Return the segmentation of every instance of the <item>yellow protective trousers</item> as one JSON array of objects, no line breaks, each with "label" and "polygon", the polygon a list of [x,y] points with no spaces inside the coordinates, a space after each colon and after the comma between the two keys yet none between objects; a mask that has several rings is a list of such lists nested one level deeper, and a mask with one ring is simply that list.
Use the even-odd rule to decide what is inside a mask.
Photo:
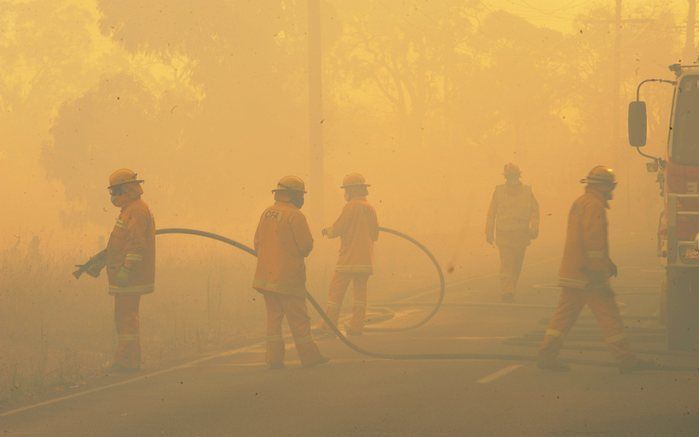
[{"label": "yellow protective trousers", "polygon": [[115,320],[117,335],[117,344],[114,359],[114,364],[131,369],[139,369],[141,362],[140,331],[139,309],[140,299],[140,295],[115,295]]},{"label": "yellow protective trousers", "polygon": [[567,288],[562,289],[557,309],[549,322],[547,330],[539,351],[540,358],[556,358],[562,346],[565,336],[571,329],[585,305],[589,306],[615,359],[621,362],[632,361],[636,359],[625,337],[623,322],[615,299],[613,294],[590,290],[583,290]]},{"label": "yellow protective trousers", "polygon": [[[367,289],[369,274],[363,273],[340,272],[336,271],[330,285],[329,296],[326,313],[335,325],[337,325],[343,301],[349,285],[353,282],[353,315],[349,327],[356,334],[361,333],[364,327],[367,304]],[[324,326],[325,330],[330,327]]]},{"label": "yellow protective trousers", "polygon": [[511,245],[500,245],[498,246],[500,257],[500,273],[501,291],[503,294],[510,293],[514,294],[516,292],[517,286],[522,269],[524,259],[527,246]]},{"label": "yellow protective trousers", "polygon": [[283,364],[285,353],[285,345],[282,333],[282,322],[285,316],[295,342],[297,352],[302,365],[310,365],[318,362],[322,358],[318,348],[312,337],[310,329],[310,318],[307,312],[305,297],[271,292],[263,292],[266,306],[267,322],[266,363],[271,364]]}]

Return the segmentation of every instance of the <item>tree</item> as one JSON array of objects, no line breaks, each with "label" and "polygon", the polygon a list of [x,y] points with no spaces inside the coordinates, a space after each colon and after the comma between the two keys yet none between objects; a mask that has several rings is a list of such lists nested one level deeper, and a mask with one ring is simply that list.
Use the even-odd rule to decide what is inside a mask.
[{"label": "tree", "polygon": [[452,3],[442,2],[404,1],[397,7],[395,2],[382,0],[378,1],[359,1],[344,4],[338,11],[343,32],[331,54],[331,71],[338,79],[353,85],[347,87],[348,92],[356,92],[356,87],[369,86],[367,91],[379,94],[395,113],[400,131],[400,142],[421,144],[427,114],[444,103],[445,96],[450,90],[450,70],[459,62],[469,57],[465,45],[473,31],[473,17],[478,2]]}]

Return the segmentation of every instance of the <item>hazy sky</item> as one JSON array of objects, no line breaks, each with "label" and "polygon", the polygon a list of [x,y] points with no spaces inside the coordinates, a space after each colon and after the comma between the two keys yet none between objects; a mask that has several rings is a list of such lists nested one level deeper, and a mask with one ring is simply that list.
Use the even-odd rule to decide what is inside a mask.
[{"label": "hazy sky", "polygon": [[[595,5],[612,8],[615,4],[615,0],[483,0],[482,3],[492,10],[502,9],[525,18],[530,21],[539,25],[553,28],[560,31],[569,32],[575,31],[573,24],[575,17]],[[686,0],[656,0],[657,9],[671,8],[679,14],[685,14],[687,5]],[[624,18],[631,14],[635,17],[634,10],[644,1],[638,0],[622,0]]]}]

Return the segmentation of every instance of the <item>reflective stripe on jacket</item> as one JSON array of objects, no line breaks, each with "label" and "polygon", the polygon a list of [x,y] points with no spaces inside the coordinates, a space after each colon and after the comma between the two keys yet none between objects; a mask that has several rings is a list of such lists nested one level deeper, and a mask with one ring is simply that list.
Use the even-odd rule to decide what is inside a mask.
[{"label": "reflective stripe on jacket", "polygon": [[339,256],[336,268],[337,272],[360,273],[372,274],[373,270],[373,243],[378,240],[378,224],[377,217],[374,207],[363,197],[352,199],[346,203],[340,216],[328,231],[328,238],[341,237],[341,244]]},{"label": "reflective stripe on jacket", "polygon": [[257,266],[253,284],[253,288],[259,291],[265,291],[304,296],[306,292],[306,280],[305,259],[313,249],[313,239],[306,218],[296,206],[289,202],[277,201],[274,205],[266,209],[261,216],[254,238],[254,244],[257,255]]},{"label": "reflective stripe on jacket", "polygon": [[[137,199],[122,208],[108,242],[106,262],[110,294],[146,294],[154,291],[155,268],[155,221],[147,205],[142,199]],[[115,283],[116,275],[123,266],[130,271],[128,284],[120,286]]]},{"label": "reflective stripe on jacket", "polygon": [[609,288],[609,280],[612,270],[612,262],[609,255],[608,228],[606,213],[608,206],[603,194],[593,188],[588,187],[585,193],[574,202],[569,213],[566,239],[563,257],[559,273],[559,286],[579,289],[604,288]]}]

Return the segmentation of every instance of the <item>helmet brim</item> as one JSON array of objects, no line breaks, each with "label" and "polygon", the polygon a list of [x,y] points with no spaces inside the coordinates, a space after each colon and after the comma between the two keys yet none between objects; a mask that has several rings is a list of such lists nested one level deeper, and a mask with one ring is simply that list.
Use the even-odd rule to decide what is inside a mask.
[{"label": "helmet brim", "polygon": [[300,190],[285,188],[278,188],[271,190],[272,193],[283,192],[293,192],[302,193],[306,194],[308,192],[304,190]]},{"label": "helmet brim", "polygon": [[616,186],[618,182],[614,181],[606,181],[595,179],[584,178],[580,180],[581,185],[582,184],[601,185],[607,185]]},{"label": "helmet brim", "polygon": [[372,185],[370,184],[348,184],[340,186],[341,189],[345,189],[355,187],[369,187]]},{"label": "helmet brim", "polygon": [[145,181],[146,180],[138,179],[137,180],[133,180],[125,181],[114,184],[108,186],[107,189],[112,189],[112,188],[120,186],[131,183],[144,183]]}]

